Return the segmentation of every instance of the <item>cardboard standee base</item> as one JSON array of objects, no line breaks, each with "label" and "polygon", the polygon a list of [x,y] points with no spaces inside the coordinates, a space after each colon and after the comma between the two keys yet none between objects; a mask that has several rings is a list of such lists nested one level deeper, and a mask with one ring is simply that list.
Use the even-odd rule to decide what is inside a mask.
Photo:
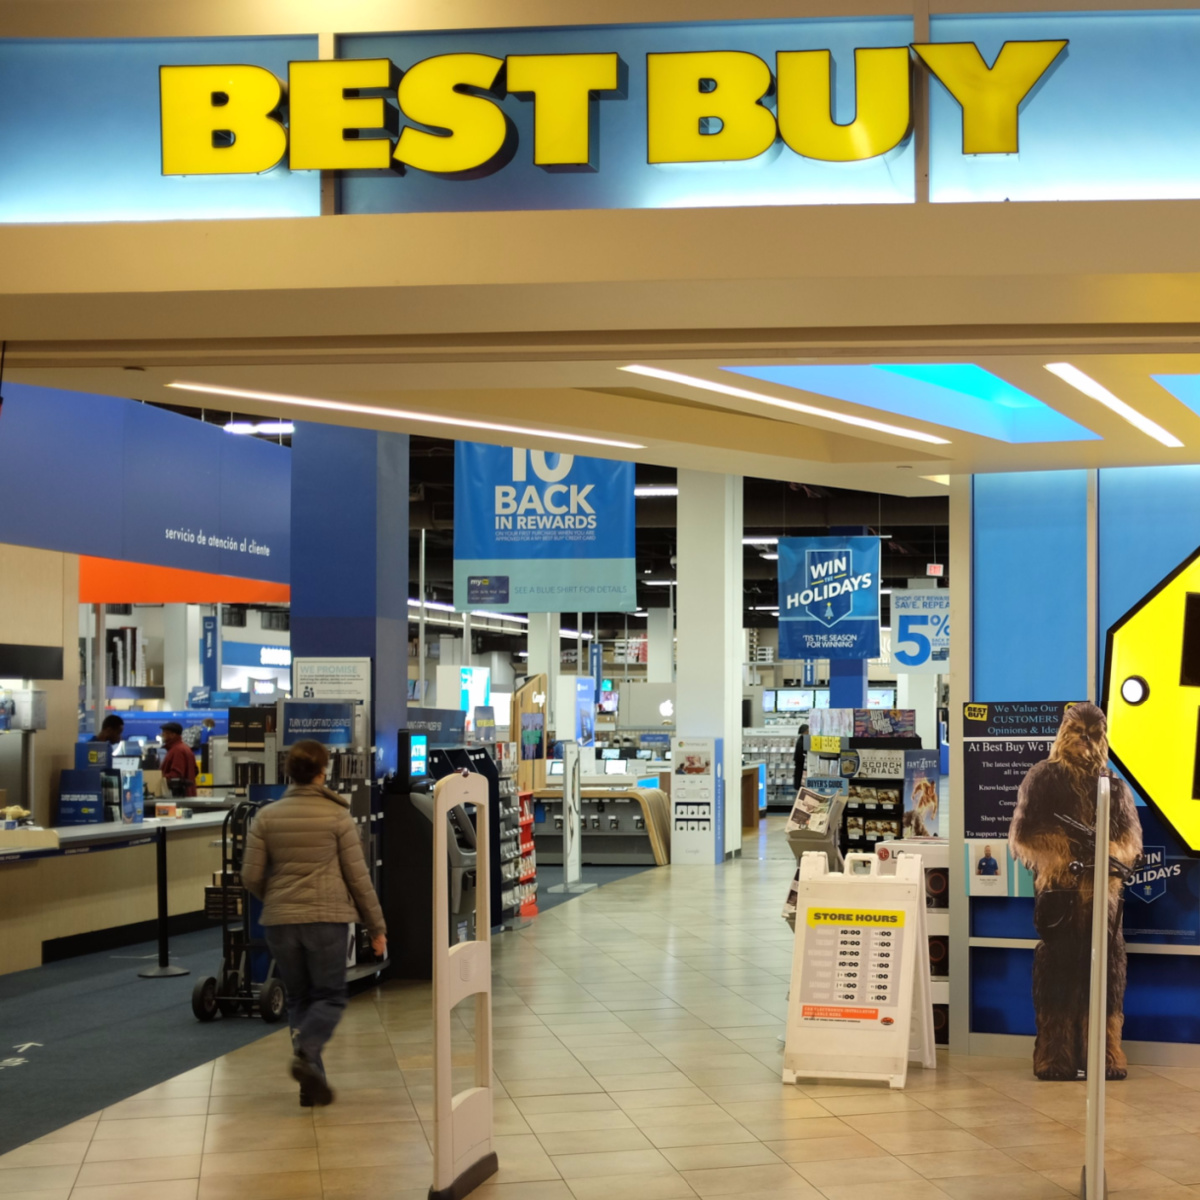
[{"label": "cardboard standee base", "polygon": [[429,1188],[428,1200],[462,1200],[498,1171],[498,1158],[496,1153],[492,1152],[470,1166],[447,1187],[440,1189]]}]

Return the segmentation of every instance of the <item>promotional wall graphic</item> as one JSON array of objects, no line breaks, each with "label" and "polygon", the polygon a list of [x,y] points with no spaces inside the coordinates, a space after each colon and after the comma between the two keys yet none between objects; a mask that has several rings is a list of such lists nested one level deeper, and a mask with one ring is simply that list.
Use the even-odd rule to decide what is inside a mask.
[{"label": "promotional wall graphic", "polygon": [[889,668],[894,673],[948,673],[949,667],[950,624],[949,618],[950,600],[949,589],[893,589],[890,598],[891,630]]},{"label": "promotional wall graphic", "polygon": [[[1107,723],[1103,711],[1088,702],[1067,706],[1048,757],[1031,767],[1021,783],[1009,833],[1011,851],[1033,873],[1035,894],[1034,923],[1041,940],[1035,950],[1032,987],[1037,1029],[1033,1064],[1036,1077],[1045,1080],[1073,1080],[1086,1074],[1087,1038],[1097,784],[1108,771]],[[1106,1079],[1124,1079],[1127,1063],[1121,1042],[1126,966],[1122,913],[1126,881],[1141,861],[1142,831],[1130,789],[1119,777],[1111,776],[1108,981]]]},{"label": "promotional wall graphic", "polygon": [[328,748],[347,748],[353,744],[356,707],[354,703],[342,703],[318,701],[286,701],[283,708],[282,746],[289,747],[302,740],[315,740]]},{"label": "promotional wall graphic", "polygon": [[636,607],[634,464],[464,442],[455,442],[454,602],[459,610],[485,609],[501,612],[633,611]]},{"label": "promotional wall graphic", "polygon": [[830,658],[835,659],[870,659],[880,656],[879,538],[873,537],[824,537],[820,538],[782,538],[779,542],[779,657],[786,659]]}]

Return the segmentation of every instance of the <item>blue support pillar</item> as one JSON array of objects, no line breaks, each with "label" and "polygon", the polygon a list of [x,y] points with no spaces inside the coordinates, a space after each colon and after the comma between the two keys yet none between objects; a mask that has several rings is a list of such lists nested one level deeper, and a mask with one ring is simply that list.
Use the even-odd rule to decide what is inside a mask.
[{"label": "blue support pillar", "polygon": [[373,662],[373,709],[377,772],[396,769],[396,732],[407,725],[409,490],[409,436],[333,425],[297,422],[292,442],[291,567],[291,643],[294,656],[370,657]]},{"label": "blue support pillar", "polygon": [[[830,708],[867,708],[868,660],[830,659]],[[866,526],[830,526],[830,535],[859,536],[870,534]]]},{"label": "blue support pillar", "polygon": [[831,659],[830,664],[830,708],[856,708],[861,709],[867,707],[867,673],[868,665],[866,660]]}]

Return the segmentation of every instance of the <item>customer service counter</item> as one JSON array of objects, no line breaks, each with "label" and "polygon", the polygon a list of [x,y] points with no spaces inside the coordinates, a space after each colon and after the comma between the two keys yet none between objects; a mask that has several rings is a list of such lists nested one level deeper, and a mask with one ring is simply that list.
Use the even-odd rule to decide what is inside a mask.
[{"label": "customer service counter", "polygon": [[36,831],[0,831],[0,974],[26,969],[69,956],[154,938],[157,907],[155,844],[160,827],[165,831],[168,863],[168,913],[189,928],[205,926],[203,915],[204,888],[221,865],[220,838],[225,812],[197,813],[189,819],[148,819],[140,824],[101,823]]}]

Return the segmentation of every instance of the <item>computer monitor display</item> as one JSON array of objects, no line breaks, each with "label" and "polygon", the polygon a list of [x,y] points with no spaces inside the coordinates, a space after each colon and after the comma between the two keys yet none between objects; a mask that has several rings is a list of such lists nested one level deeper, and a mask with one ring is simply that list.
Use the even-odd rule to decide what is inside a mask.
[{"label": "computer monitor display", "polygon": [[137,754],[131,755],[123,755],[113,756],[111,761],[113,769],[119,771],[123,774],[133,773],[140,769],[141,765],[141,756]]},{"label": "computer monitor display", "polygon": [[776,713],[776,691],[772,689],[765,689],[762,694],[762,709],[764,713]]},{"label": "computer monitor display", "polygon": [[801,712],[809,711],[814,705],[814,694],[813,689],[786,689],[777,691],[776,698],[776,711],[780,713]]},{"label": "computer monitor display", "polygon": [[605,689],[600,691],[596,707],[598,712],[611,715],[617,713],[619,708],[619,691],[612,689]]},{"label": "computer monitor display", "polygon": [[413,734],[411,737],[409,757],[410,763],[410,777],[415,780],[427,776],[428,772],[428,736],[423,734]]},{"label": "computer monitor display", "polygon": [[560,759],[550,760],[548,767],[548,775],[552,777],[561,777],[564,772],[564,762]]},{"label": "computer monitor display", "polygon": [[621,751],[620,747],[606,747],[601,750],[601,758],[604,760],[617,759],[621,757]]},{"label": "computer monitor display", "polygon": [[604,761],[605,775],[621,775],[627,773],[627,764],[625,760],[617,759],[608,759]]},{"label": "computer monitor display", "polygon": [[889,687],[881,688],[868,688],[867,703],[867,708],[888,709],[896,708],[896,689]]},{"label": "computer monitor display", "polygon": [[654,753],[651,749],[640,749],[636,751],[636,759],[640,761],[653,761]]},{"label": "computer monitor display", "polygon": [[813,707],[820,709],[828,709],[830,706],[830,690],[827,688],[819,688],[814,690],[814,702]]}]

